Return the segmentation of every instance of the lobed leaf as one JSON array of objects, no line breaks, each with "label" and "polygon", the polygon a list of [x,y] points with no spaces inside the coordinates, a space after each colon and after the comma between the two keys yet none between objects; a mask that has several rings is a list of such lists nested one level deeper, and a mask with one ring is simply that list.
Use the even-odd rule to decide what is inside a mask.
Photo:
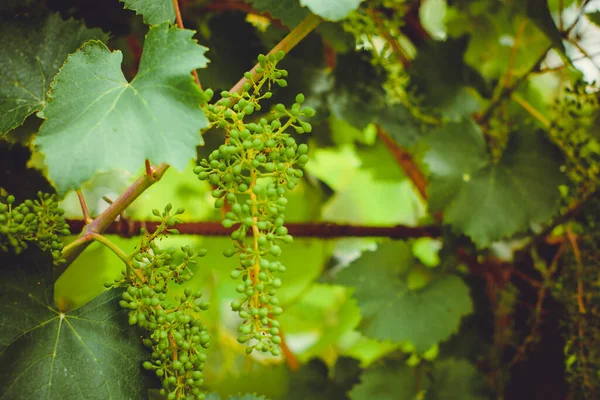
[{"label": "lobed leaf", "polygon": [[381,340],[402,341],[411,341],[417,352],[422,353],[435,344],[446,339],[459,328],[462,317],[472,312],[472,305],[469,293],[469,289],[461,279],[452,275],[441,275],[419,290],[410,290],[400,276],[402,271],[406,271],[413,262],[410,247],[404,243],[382,244],[375,252],[367,252],[338,274],[336,282],[353,287],[355,296],[363,318],[359,330],[367,336]]},{"label": "lobed leaf", "polygon": [[28,116],[42,109],[47,100],[46,93],[49,88],[50,83],[69,54],[73,52],[86,41],[92,39],[106,40],[108,36],[99,29],[87,29],[82,22],[73,20],[64,20],[57,14],[51,14],[43,18],[36,18],[0,20],[0,35],[3,41],[0,51],[0,137],[22,124]]},{"label": "lobed leaf", "polygon": [[0,293],[3,300],[0,304],[2,319],[0,326],[0,399],[7,399],[140,399],[146,397],[147,383],[141,364],[145,357],[145,352],[140,343],[139,334],[128,326],[126,315],[122,312],[118,303],[121,298],[120,291],[114,290],[105,292],[81,308],[65,313],[53,304],[53,270],[51,259],[42,259],[33,251],[29,251],[18,257],[3,254],[0,272]]},{"label": "lobed leaf", "polygon": [[153,25],[160,24],[167,21],[172,24],[175,20],[175,12],[173,0],[118,0],[124,3],[124,7],[134,11],[139,15],[143,15],[143,21],[147,24]]},{"label": "lobed leaf", "polygon": [[146,39],[138,73],[131,82],[127,82],[120,68],[122,56],[120,51],[111,52],[101,41],[90,41],[68,59],[51,86],[50,100],[40,115],[46,120],[40,130],[35,142],[44,154],[50,177],[61,194],[79,187],[97,173],[122,168],[132,172],[138,171],[147,159],[154,163],[168,163],[181,171],[196,154],[195,147],[204,143],[199,130],[208,126],[208,121],[201,108],[204,98],[189,72],[196,68],[206,67],[208,60],[204,55],[207,49],[192,40],[193,31],[169,27],[167,22],[150,28]]},{"label": "lobed leaf", "polygon": [[564,175],[560,172],[561,160],[553,146],[536,132],[525,130],[513,134],[499,163],[493,163],[488,154],[481,130],[471,119],[455,123],[450,123],[429,138],[428,143],[430,148],[425,157],[431,173],[429,189],[431,211],[444,211],[444,222],[451,225],[457,232],[467,234],[479,248],[488,246],[493,242],[547,220],[557,211],[560,197],[559,186],[564,182]]}]

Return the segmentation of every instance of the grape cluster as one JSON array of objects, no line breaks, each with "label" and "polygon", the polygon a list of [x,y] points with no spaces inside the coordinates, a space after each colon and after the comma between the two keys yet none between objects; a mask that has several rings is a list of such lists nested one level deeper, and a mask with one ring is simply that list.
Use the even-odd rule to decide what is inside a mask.
[{"label": "grape cluster", "polygon": [[298,145],[293,137],[287,132],[291,128],[297,133],[311,132],[312,126],[300,118],[314,115],[314,109],[302,106],[305,99],[302,94],[297,95],[295,103],[289,108],[278,103],[270,114],[270,121],[265,117],[259,118],[257,122],[245,122],[245,117],[261,109],[259,101],[272,95],[271,91],[261,92],[264,87],[270,88],[273,83],[283,87],[288,85],[284,78],[288,72],[275,66],[283,57],[283,52],[266,56],[260,55],[258,72],[264,75],[256,82],[248,72],[244,75],[248,79],[241,94],[222,92],[221,97],[215,104],[207,106],[207,114],[212,123],[226,130],[227,134],[226,142],[200,162],[194,170],[200,180],[206,180],[213,185],[212,195],[217,208],[226,207],[225,219],[221,222],[224,227],[234,229],[231,235],[235,247],[226,250],[224,255],[228,257],[238,255],[241,264],[231,274],[232,279],[241,279],[236,291],[244,297],[232,302],[231,307],[244,320],[239,327],[238,342],[247,344],[246,351],[249,355],[254,350],[280,355],[279,323],[275,318],[283,312],[275,291],[283,283],[275,274],[285,271],[283,263],[269,259],[281,255],[280,243],[289,243],[293,240],[284,224],[286,206],[288,201],[285,197],[286,191],[294,189],[303,175],[302,169],[308,160],[306,143]]},{"label": "grape cluster", "polygon": [[566,169],[567,174],[573,183],[587,190],[589,186],[595,186],[600,180],[600,142],[597,135],[598,119],[598,111],[600,107],[600,92],[598,88],[583,81],[579,81],[572,87],[567,87],[553,106],[553,116],[549,133],[552,139],[561,149],[567,158]]},{"label": "grape cluster", "polygon": [[16,200],[13,195],[7,196],[6,201],[0,201],[0,250],[5,252],[12,248],[17,254],[24,250],[28,247],[29,242],[34,242],[44,251],[51,252],[56,265],[63,263],[61,256],[63,246],[60,236],[70,234],[69,228],[64,218],[64,211],[59,208],[56,196],[46,193],[38,192],[38,199],[28,199],[19,204],[15,204]]},{"label": "grape cluster", "polygon": [[205,250],[196,254],[187,246],[183,246],[179,252],[174,248],[161,249],[154,241],[168,233],[177,233],[176,229],[168,228],[181,221],[176,216],[184,212],[181,208],[171,215],[172,208],[169,203],[162,214],[157,210],[153,210],[154,215],[161,217],[162,221],[153,234],[144,234],[138,251],[132,257],[130,265],[122,272],[123,276],[121,280],[107,284],[108,287],[126,287],[119,305],[129,312],[129,325],[137,325],[149,331],[149,337],[143,339],[143,343],[152,350],[151,360],[143,363],[143,367],[147,370],[153,371],[162,383],[161,394],[169,399],[204,399],[205,395],[202,389],[204,364],[207,357],[204,351],[210,344],[210,336],[205,325],[197,317],[198,313],[208,309],[209,303],[201,300],[201,292],[193,293],[188,287],[184,291],[184,295],[173,302],[167,298],[168,282],[182,283],[189,280],[193,275],[189,267],[194,264],[196,256],[205,256]]}]

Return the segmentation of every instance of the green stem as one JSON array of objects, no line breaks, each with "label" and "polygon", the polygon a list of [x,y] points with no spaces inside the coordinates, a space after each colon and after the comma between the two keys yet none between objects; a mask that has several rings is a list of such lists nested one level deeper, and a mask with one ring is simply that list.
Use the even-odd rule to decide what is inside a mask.
[{"label": "green stem", "polygon": [[94,240],[102,244],[108,248],[124,262],[128,267],[132,267],[132,260],[130,256],[129,256],[114,243],[104,236],[100,234],[96,233],[91,233],[89,236]]},{"label": "green stem", "polygon": [[[320,24],[321,20],[318,16],[312,14],[306,18],[274,47],[272,49],[268,54],[274,54],[280,51],[284,51],[286,54],[298,44],[303,39]],[[256,64],[250,71],[252,75],[250,79],[243,78],[234,85],[230,92],[239,94],[243,93],[244,90],[243,85],[251,80],[257,81],[261,78],[262,74],[257,73],[256,71],[260,66],[260,64]]]},{"label": "green stem", "polygon": [[91,241],[90,236],[94,234],[100,234],[104,232],[122,212],[148,188],[161,179],[169,167],[168,165],[163,163],[155,169],[151,175],[145,174],[139,178],[102,213],[95,218],[92,222],[86,225],[80,235],[80,237],[63,249],[63,258],[68,261],[55,269],[55,277],[58,278],[67,268],[87,247]]}]

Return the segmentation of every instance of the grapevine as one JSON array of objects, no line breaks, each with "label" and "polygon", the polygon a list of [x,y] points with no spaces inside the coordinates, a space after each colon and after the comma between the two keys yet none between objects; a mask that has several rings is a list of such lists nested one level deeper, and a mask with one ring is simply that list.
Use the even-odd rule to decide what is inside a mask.
[{"label": "grapevine", "polygon": [[161,223],[152,234],[144,232],[138,250],[126,260],[127,268],[122,272],[123,278],[106,286],[125,288],[119,305],[129,312],[129,324],[138,326],[149,331],[149,336],[143,339],[143,344],[152,350],[151,360],[143,362],[143,367],[147,370],[153,371],[162,383],[161,395],[166,395],[168,399],[204,399],[205,395],[202,391],[204,366],[207,356],[203,350],[210,346],[210,338],[207,328],[197,316],[198,313],[208,309],[210,303],[202,301],[200,292],[193,293],[189,287],[184,290],[184,295],[173,302],[167,297],[169,281],[181,284],[189,280],[193,275],[189,267],[195,264],[195,257],[206,255],[205,251],[195,254],[189,246],[184,246],[178,251],[172,247],[163,250],[156,244],[156,240],[170,233],[178,233],[171,226],[181,221],[176,217],[184,212],[182,208],[171,214],[172,207],[169,203],[161,214],[158,210],[153,210],[153,214],[161,218]]},{"label": "grapevine", "polygon": [[275,275],[285,271],[283,264],[270,258],[281,255],[280,243],[291,243],[293,239],[284,225],[285,211],[287,203],[286,192],[296,186],[303,175],[301,168],[308,162],[308,148],[306,144],[298,145],[288,131],[291,127],[298,134],[312,131],[311,125],[300,118],[314,116],[314,110],[302,106],[305,97],[301,94],[296,96],[296,102],[289,109],[278,103],[269,117],[261,117],[257,122],[246,122],[247,117],[261,110],[260,100],[272,97],[271,87],[275,84],[281,87],[287,86],[287,70],[277,68],[277,64],[284,56],[283,52],[258,56],[259,66],[256,72],[263,75],[258,81],[253,80],[250,72],[245,73],[246,81],[241,94],[224,91],[216,103],[207,107],[207,114],[213,125],[226,130],[227,134],[226,142],[199,163],[194,171],[200,180],[208,180],[214,187],[213,193],[216,208],[229,207],[221,224],[227,228],[237,227],[230,234],[235,246],[223,252],[226,257],[239,256],[240,266],[231,272],[232,279],[242,279],[236,290],[244,297],[231,303],[232,309],[237,312],[244,322],[238,327],[238,342],[247,344],[246,352],[250,354],[254,350],[280,355],[279,324],[276,317],[283,312],[275,292],[283,282]]},{"label": "grapevine", "polygon": [[18,254],[27,248],[30,242],[35,242],[40,249],[51,253],[55,264],[59,265],[65,261],[60,259],[63,246],[60,236],[65,236],[71,234],[64,218],[64,211],[58,207],[58,198],[54,195],[39,192],[37,200],[28,199],[17,205],[14,195],[8,195],[5,202],[0,201],[0,251],[5,252],[11,249]]}]

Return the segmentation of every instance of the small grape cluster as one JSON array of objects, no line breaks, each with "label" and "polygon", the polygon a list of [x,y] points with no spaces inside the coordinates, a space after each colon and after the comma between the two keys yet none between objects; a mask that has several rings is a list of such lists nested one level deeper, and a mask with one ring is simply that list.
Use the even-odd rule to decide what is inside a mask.
[{"label": "small grape cluster", "polygon": [[[302,94],[297,95],[294,104],[288,109],[282,104],[277,104],[268,119],[263,117],[256,122],[245,122],[245,117],[261,109],[259,100],[273,96],[269,90],[274,83],[285,88],[287,71],[277,68],[277,63],[283,58],[284,52],[267,55],[260,55],[257,72],[263,76],[255,81],[250,71],[245,74],[247,81],[241,94],[222,91],[220,100],[206,108],[211,123],[226,130],[228,138],[193,170],[200,180],[206,180],[213,185],[212,195],[217,208],[227,207],[222,225],[227,228],[235,227],[231,235],[235,246],[223,252],[226,257],[239,256],[240,266],[231,272],[232,279],[242,279],[236,290],[244,297],[233,301],[231,307],[244,320],[239,327],[238,342],[247,344],[246,351],[249,355],[254,350],[280,355],[279,323],[275,318],[283,312],[275,292],[283,282],[274,274],[286,271],[281,262],[268,259],[281,255],[280,243],[290,243],[293,239],[284,225],[285,211],[288,200],[284,197],[287,190],[292,190],[303,176],[302,168],[308,161],[308,148],[306,144],[297,144],[287,131],[292,128],[297,133],[311,132],[312,126],[300,118],[313,116],[315,112],[310,108],[301,106],[305,100]],[[207,90],[208,98],[213,95]]]},{"label": "small grape cluster", "polygon": [[176,216],[184,212],[181,208],[171,215],[172,206],[168,204],[163,213],[153,209],[153,214],[161,217],[161,223],[152,235],[145,232],[138,251],[131,256],[131,262],[126,269],[121,280],[107,284],[108,287],[126,287],[119,305],[129,312],[129,324],[139,326],[150,332],[149,337],[143,339],[143,343],[152,350],[151,360],[143,363],[143,367],[147,370],[153,371],[162,383],[161,394],[170,399],[204,399],[205,395],[202,389],[204,364],[207,357],[204,351],[210,344],[210,337],[207,328],[197,316],[198,313],[208,309],[209,303],[201,300],[201,293],[186,288],[182,297],[175,298],[175,304],[167,298],[168,283],[172,281],[180,284],[190,279],[193,275],[189,267],[195,263],[196,256],[205,256],[206,250],[195,254],[189,246],[182,246],[180,253],[173,247],[163,250],[155,243],[156,239],[170,233],[177,233],[176,229],[168,228],[181,221]]},{"label": "small grape cluster", "polygon": [[580,186],[595,186],[600,180],[600,141],[595,133],[598,123],[598,111],[600,107],[600,91],[598,87],[583,81],[578,81],[571,87],[567,87],[555,103],[552,110],[554,114],[549,132],[552,139],[561,149],[567,158],[566,169],[567,174],[573,183]]},{"label": "small grape cluster", "polygon": [[60,236],[70,235],[69,227],[64,218],[64,211],[58,207],[56,195],[38,192],[38,199],[28,199],[19,204],[15,204],[16,200],[13,195],[7,195],[6,202],[0,201],[0,250],[6,252],[11,249],[18,254],[28,247],[29,242],[35,242],[42,251],[51,252],[55,265],[66,262],[61,259],[63,245]]}]

